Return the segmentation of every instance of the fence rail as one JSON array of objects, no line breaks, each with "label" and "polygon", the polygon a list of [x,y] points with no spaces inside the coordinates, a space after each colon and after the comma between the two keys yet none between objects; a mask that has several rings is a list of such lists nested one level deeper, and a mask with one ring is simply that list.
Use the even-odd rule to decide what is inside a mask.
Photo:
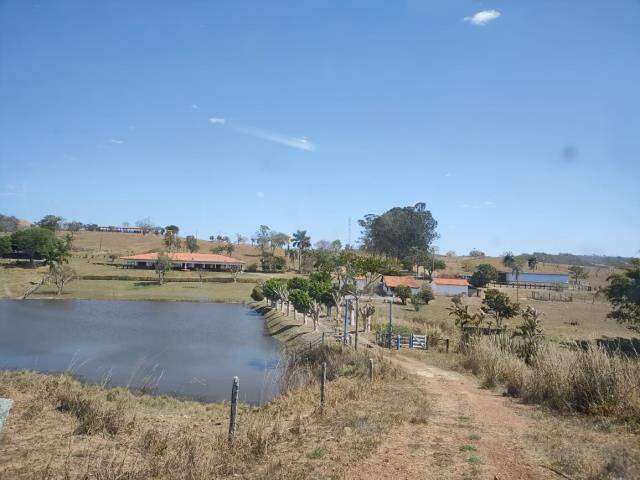
[{"label": "fence rail", "polygon": [[413,334],[408,336],[397,335],[385,333],[376,333],[376,344],[380,346],[397,348],[399,350],[400,348],[421,349],[425,350],[428,349],[428,343],[426,335],[417,335]]},{"label": "fence rail", "polygon": [[534,300],[548,301],[571,302],[574,300],[571,294],[556,293],[552,293],[551,291],[547,292],[531,291],[530,298]]}]

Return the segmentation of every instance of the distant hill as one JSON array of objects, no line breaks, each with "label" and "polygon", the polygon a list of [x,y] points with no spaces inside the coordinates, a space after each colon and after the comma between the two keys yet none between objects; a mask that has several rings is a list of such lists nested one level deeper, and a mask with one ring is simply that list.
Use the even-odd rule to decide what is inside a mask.
[{"label": "distant hill", "polygon": [[[547,263],[572,265],[597,266],[623,267],[629,264],[631,259],[630,257],[590,255],[577,255],[569,253],[564,253],[552,254],[541,252],[534,252],[533,254],[541,261]],[[528,256],[531,254],[523,254],[523,256]]]}]

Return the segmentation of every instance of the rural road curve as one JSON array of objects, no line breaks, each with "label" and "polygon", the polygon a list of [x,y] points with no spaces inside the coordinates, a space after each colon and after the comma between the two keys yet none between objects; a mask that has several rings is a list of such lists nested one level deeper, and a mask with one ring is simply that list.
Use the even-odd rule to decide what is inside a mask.
[{"label": "rural road curve", "polygon": [[386,479],[487,479],[512,480],[557,479],[562,477],[541,466],[543,460],[535,457],[534,452],[526,448],[524,437],[535,429],[535,421],[526,413],[534,408],[520,404],[489,390],[480,389],[474,379],[457,373],[432,366],[394,353],[386,356],[395,364],[416,375],[418,379],[417,388],[421,388],[431,399],[433,409],[430,422],[425,425],[408,424],[391,431],[375,453],[347,474],[346,478],[354,479],[365,478],[369,480]]}]

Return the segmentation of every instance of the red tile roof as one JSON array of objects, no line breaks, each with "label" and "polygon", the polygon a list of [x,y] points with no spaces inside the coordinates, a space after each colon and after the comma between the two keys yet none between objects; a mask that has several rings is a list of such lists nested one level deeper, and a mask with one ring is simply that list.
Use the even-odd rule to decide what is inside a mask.
[{"label": "red tile roof", "polygon": [[469,280],[464,279],[454,278],[435,278],[434,280],[433,278],[433,283],[437,285],[449,285],[464,286],[468,286],[470,285],[468,281]]},{"label": "red tile roof", "polygon": [[[231,257],[217,254],[192,253],[184,252],[176,252],[167,254],[172,261],[181,262],[193,262],[200,263],[198,262],[225,264],[243,264],[244,262]],[[150,261],[156,260],[158,256],[158,253],[143,253],[129,256],[122,257],[123,260]]]},{"label": "red tile roof", "polygon": [[383,278],[383,282],[385,283],[387,287],[391,288],[395,288],[400,285],[404,285],[410,288],[416,289],[421,287],[416,280],[412,277],[408,276],[389,276],[385,275]]}]

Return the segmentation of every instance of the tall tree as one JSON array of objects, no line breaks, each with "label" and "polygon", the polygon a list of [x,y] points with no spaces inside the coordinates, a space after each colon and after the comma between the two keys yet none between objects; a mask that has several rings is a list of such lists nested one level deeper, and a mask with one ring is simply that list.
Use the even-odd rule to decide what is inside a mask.
[{"label": "tall tree", "polygon": [[588,270],[580,265],[573,265],[568,268],[570,278],[576,283],[580,281],[588,278]]},{"label": "tall tree", "polygon": [[6,235],[2,235],[4,236],[0,236],[0,256],[3,255],[11,253],[12,249],[10,236]]},{"label": "tall tree", "polygon": [[261,225],[257,231],[252,239],[258,245],[260,249],[263,254],[265,253],[270,244],[271,236],[271,229],[266,225]]},{"label": "tall tree", "polygon": [[418,203],[413,206],[401,207],[395,207],[380,215],[369,214],[359,221],[362,231],[362,239],[363,248],[368,251],[386,255],[401,260],[411,255],[413,249],[424,250],[428,248],[438,236],[436,231],[437,223],[430,211],[426,209],[426,203]]},{"label": "tall tree", "polygon": [[275,255],[276,248],[284,248],[284,246],[288,244],[289,240],[289,235],[281,232],[271,232],[269,237],[269,241],[271,248],[271,253]]},{"label": "tall tree", "polygon": [[530,255],[527,260],[528,266],[531,270],[535,271],[537,269],[538,259],[535,255]]},{"label": "tall tree", "polygon": [[508,268],[512,268],[515,263],[515,256],[510,250],[503,255],[502,263],[504,266]]},{"label": "tall tree", "polygon": [[19,219],[14,216],[9,216],[0,214],[0,232],[7,232],[12,233],[18,230],[19,224]]},{"label": "tall tree", "polygon": [[631,261],[631,266],[626,268],[624,272],[612,275],[608,278],[609,284],[603,289],[605,295],[612,304],[614,310],[607,316],[628,325],[632,328],[640,331],[640,259],[635,259]]},{"label": "tall tree", "polygon": [[160,252],[156,260],[155,265],[155,271],[158,278],[158,282],[161,286],[164,282],[165,276],[167,272],[171,270],[172,266],[172,262],[169,256],[166,252]]},{"label": "tall tree", "polygon": [[33,266],[35,258],[43,258],[48,261],[64,261],[69,253],[71,242],[69,237],[61,238],[56,237],[53,231],[49,229],[40,227],[33,227],[22,230],[18,230],[11,235],[12,250],[20,252],[28,258]]},{"label": "tall tree", "polygon": [[498,277],[498,271],[493,265],[489,264],[481,264],[477,266],[475,271],[469,280],[472,285],[477,288],[484,288],[488,284],[492,282],[496,282]]},{"label": "tall tree", "polygon": [[199,246],[196,237],[192,235],[188,235],[185,240],[186,240],[186,246],[189,251],[189,252],[193,253],[198,251],[199,250]]},{"label": "tall tree", "polygon": [[299,266],[298,271],[301,272],[302,268],[302,258],[305,252],[311,245],[311,239],[307,234],[306,230],[298,230],[292,234],[292,244],[298,251],[298,260]]},{"label": "tall tree", "polygon": [[58,216],[52,215],[47,215],[37,222],[37,226],[44,228],[54,231],[56,231],[60,229],[63,218]]}]

